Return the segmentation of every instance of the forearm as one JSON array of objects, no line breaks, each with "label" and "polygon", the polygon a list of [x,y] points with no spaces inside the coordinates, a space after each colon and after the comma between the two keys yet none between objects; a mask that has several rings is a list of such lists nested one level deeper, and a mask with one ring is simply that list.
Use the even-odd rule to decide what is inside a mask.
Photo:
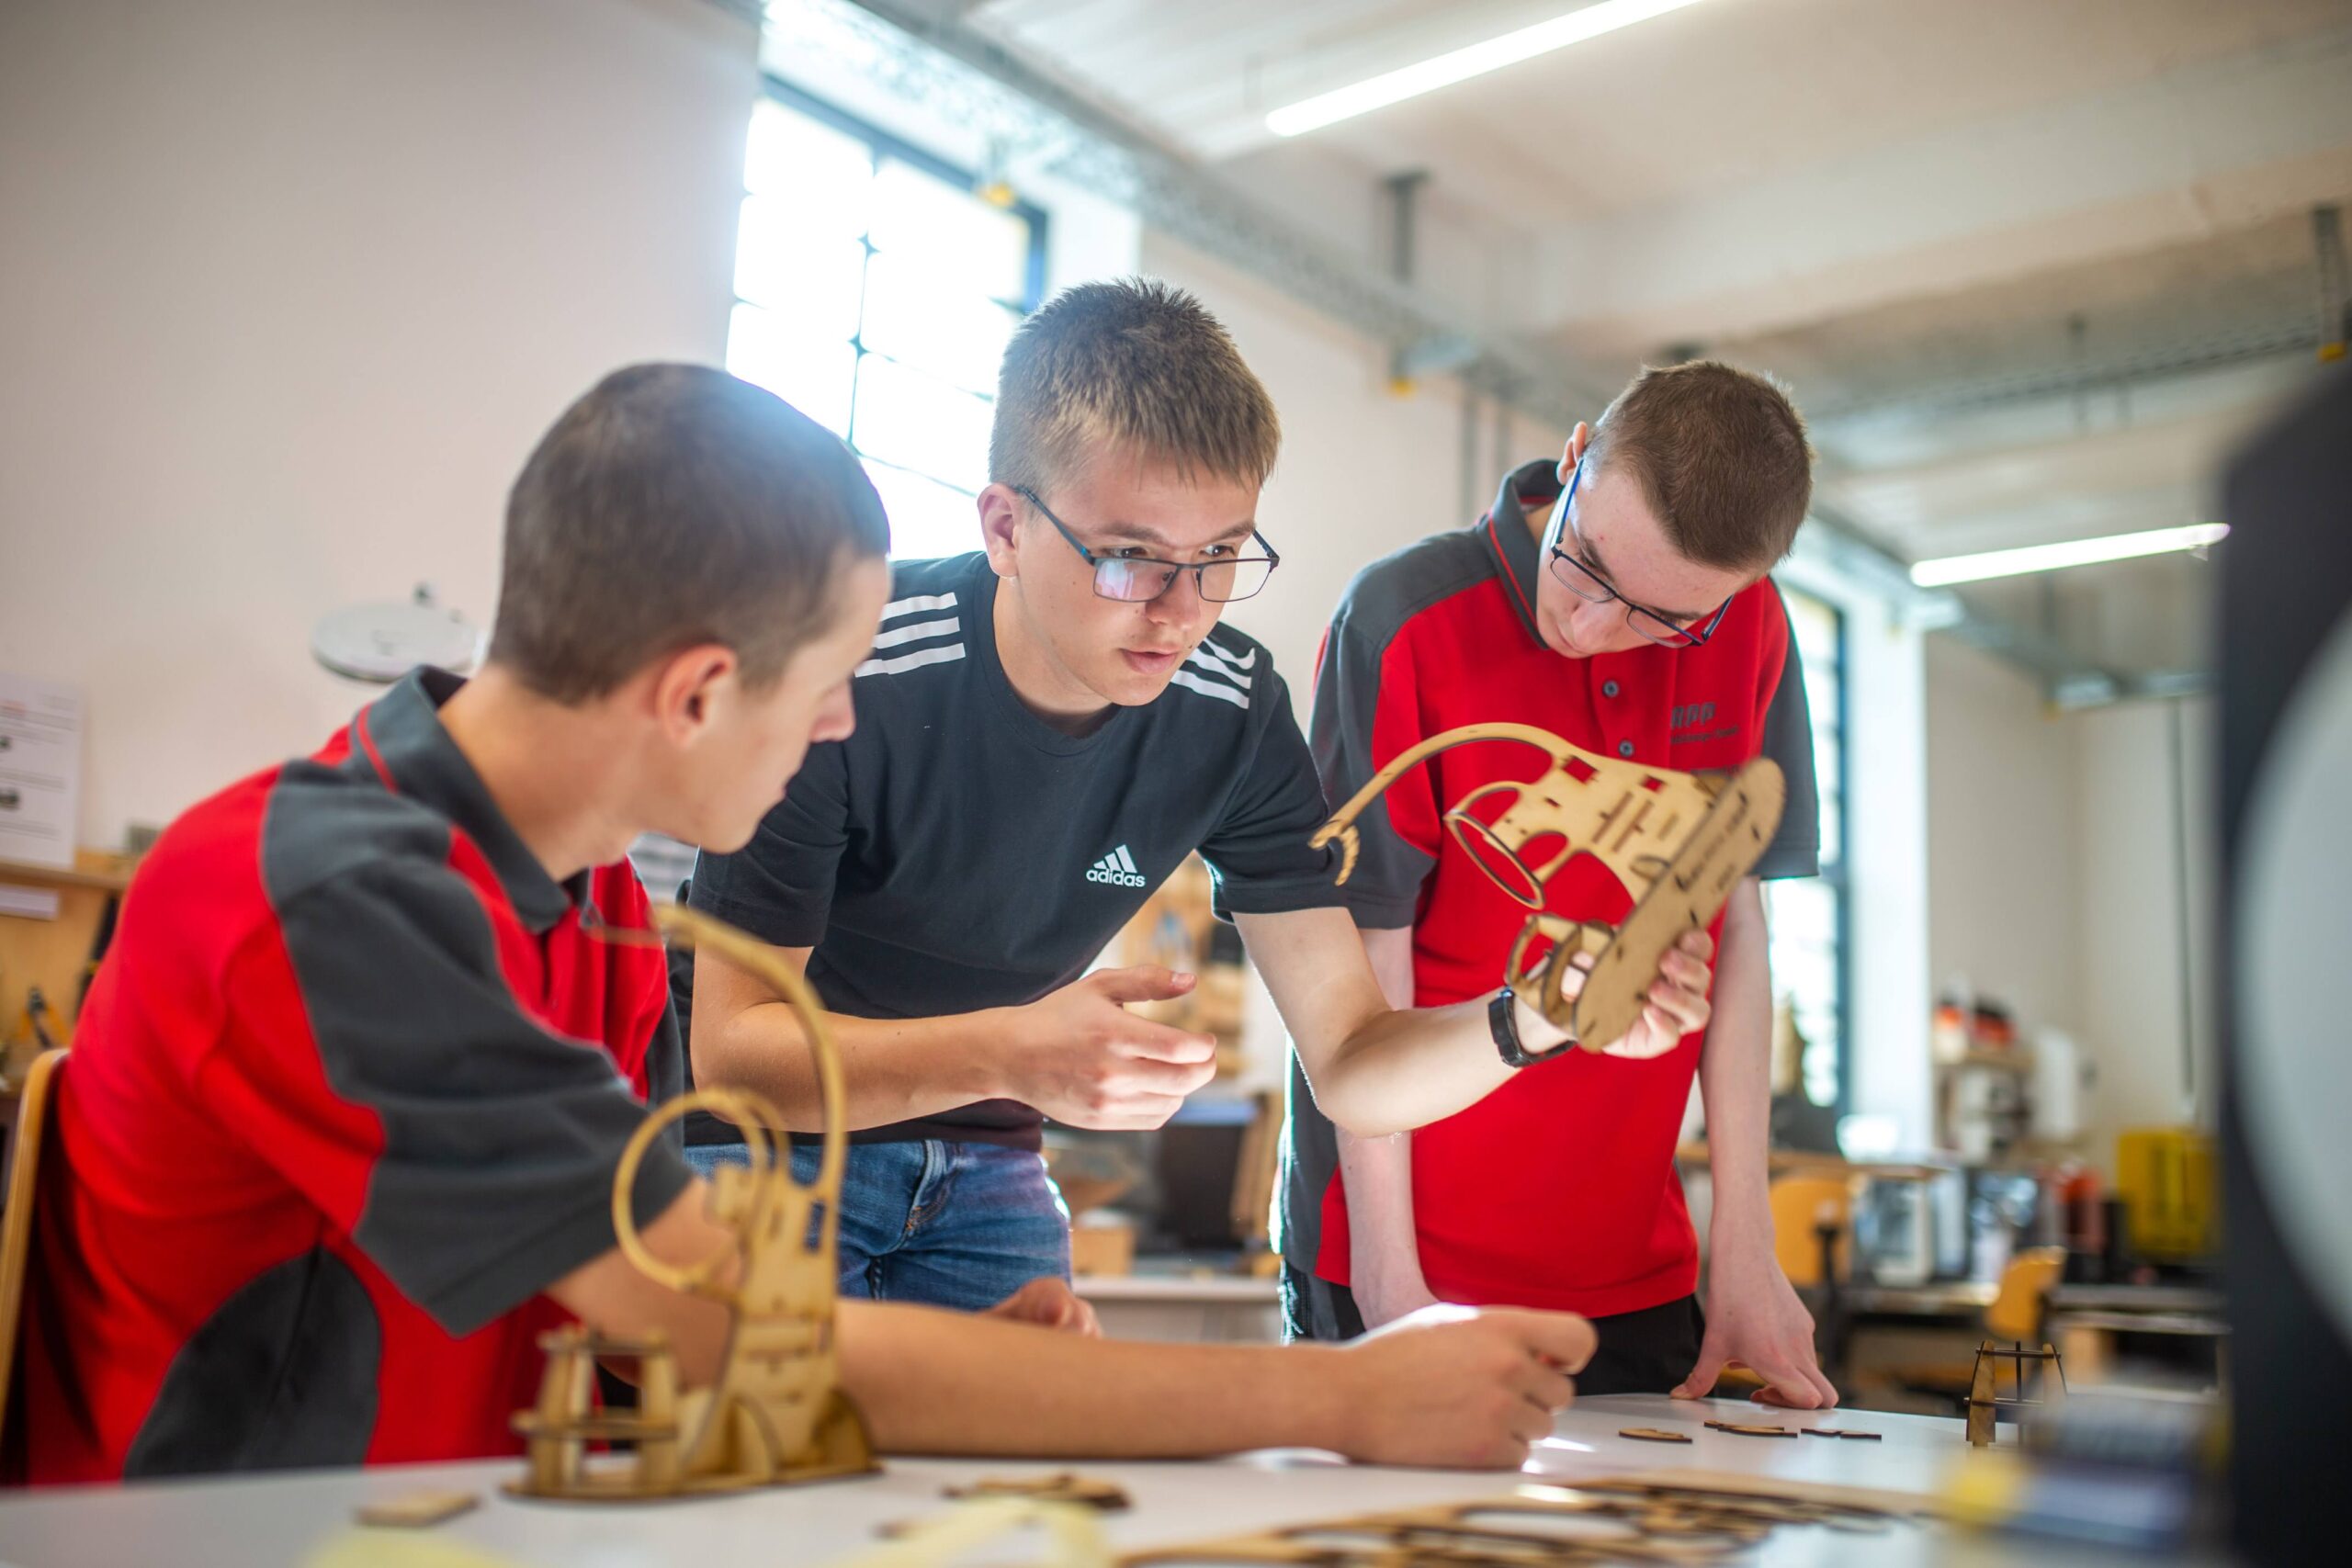
[{"label": "forearm", "polygon": [[[1443,1008],[1397,1011],[1386,1005],[1349,915],[1337,908],[1238,917],[1245,941],[1292,1033],[1319,1110],[1339,1126],[1364,1138],[1403,1132],[1450,1116],[1476,1103],[1509,1078],[1512,1070],[1500,1059],[1488,1027],[1486,998]],[[1518,1016],[1531,1050],[1551,1045],[1559,1036],[1522,1002]]]},{"label": "forearm", "polygon": [[1742,883],[1728,905],[1715,972],[1714,1010],[1702,1051],[1700,1074],[1709,1147],[1713,1191],[1712,1249],[1720,1254],[1726,1247],[1758,1246],[1769,1250],[1773,1244],[1769,1199],[1770,1055],[1772,1010],[1765,923],[1758,884],[1750,878]]},{"label": "forearm", "polygon": [[842,1384],[861,1407],[878,1449],[885,1452],[1147,1459],[1215,1455],[1269,1446],[1340,1448],[1347,1438],[1340,1401],[1344,1372],[1335,1348],[1196,1346],[1080,1338],[1024,1325],[894,1303],[842,1302],[837,1314],[837,1340]]},{"label": "forearm", "polygon": [[[1409,1134],[1362,1139],[1343,1128],[1337,1131],[1337,1148],[1348,1211],[1351,1280],[1361,1305],[1378,1304],[1385,1317],[1394,1303],[1422,1299],[1429,1294],[1419,1255],[1412,1191],[1412,1151]],[[1391,1008],[1410,1008],[1415,993],[1411,957],[1411,932],[1408,928],[1364,930],[1361,937],[1375,979]]]},{"label": "forearm", "polygon": [[[846,1091],[846,1124],[852,1131],[925,1117],[1001,1095],[1005,1090],[1001,1071],[1004,1014],[984,1012],[940,1018],[887,1021],[828,1014],[829,1027],[842,1056]],[[782,1000],[751,1002],[731,989],[743,983],[707,954],[697,961],[691,1051],[696,1087],[749,1089],[773,1100],[790,1131],[822,1130],[821,1094],[798,1013]]]}]

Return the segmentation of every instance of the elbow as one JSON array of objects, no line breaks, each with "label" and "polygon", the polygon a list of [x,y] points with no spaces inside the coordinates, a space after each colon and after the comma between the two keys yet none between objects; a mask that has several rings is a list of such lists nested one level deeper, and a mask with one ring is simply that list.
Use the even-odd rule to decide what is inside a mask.
[{"label": "elbow", "polygon": [[1363,1075],[1334,1070],[1316,1077],[1309,1082],[1317,1107],[1330,1122],[1355,1138],[1373,1139],[1411,1131],[1417,1123],[1413,1118],[1396,1114],[1396,1107],[1382,1104],[1382,1098],[1360,1081]]},{"label": "elbow", "polygon": [[697,1089],[725,1087],[729,1081],[726,1070],[727,1054],[721,1043],[724,1026],[713,1024],[698,1009],[689,1027],[687,1054],[693,1084]]}]

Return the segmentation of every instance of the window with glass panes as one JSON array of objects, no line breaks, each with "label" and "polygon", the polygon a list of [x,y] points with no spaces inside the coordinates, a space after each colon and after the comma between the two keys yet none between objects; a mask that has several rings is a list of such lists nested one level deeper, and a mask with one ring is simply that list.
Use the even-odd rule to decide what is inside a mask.
[{"label": "window with glass panes", "polygon": [[750,125],[727,368],[768,389],[848,439],[872,478],[891,520],[894,555],[925,558],[979,547],[974,496],[987,481],[987,449],[996,373],[1009,334],[1040,300],[1046,217],[1028,203],[983,200],[970,175],[774,80]]},{"label": "window with glass panes", "polygon": [[1847,877],[1844,823],[1844,621],[1838,608],[1797,589],[1781,587],[1803,665],[1810,713],[1820,807],[1820,875],[1812,879],[1771,881],[1764,884],[1770,931],[1770,962],[1777,1003],[1788,1007],[1804,1045],[1800,1066],[1806,1094],[1817,1104],[1843,1110],[1846,1102],[1847,937]]}]

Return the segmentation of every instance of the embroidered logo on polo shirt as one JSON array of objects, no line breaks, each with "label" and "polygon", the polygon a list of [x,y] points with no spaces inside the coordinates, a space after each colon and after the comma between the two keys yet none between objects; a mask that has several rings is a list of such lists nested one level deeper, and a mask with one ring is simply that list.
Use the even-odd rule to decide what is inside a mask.
[{"label": "embroidered logo on polo shirt", "polygon": [[1692,703],[1677,706],[1671,710],[1670,729],[1670,745],[1680,745],[1730,738],[1741,732],[1737,724],[1713,725],[1718,711],[1716,703],[1709,701]]},{"label": "embroidered logo on polo shirt", "polygon": [[1094,863],[1086,874],[1086,879],[1093,883],[1135,888],[1147,886],[1147,880],[1139,872],[1125,845],[1122,845]]}]

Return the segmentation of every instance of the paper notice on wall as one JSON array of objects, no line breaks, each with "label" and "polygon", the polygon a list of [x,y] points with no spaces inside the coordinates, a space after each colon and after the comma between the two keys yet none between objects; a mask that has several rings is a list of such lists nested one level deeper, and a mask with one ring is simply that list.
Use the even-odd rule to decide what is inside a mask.
[{"label": "paper notice on wall", "polygon": [[0,860],[71,869],[74,858],[85,716],[82,694],[73,688],[28,677],[0,673]]}]

